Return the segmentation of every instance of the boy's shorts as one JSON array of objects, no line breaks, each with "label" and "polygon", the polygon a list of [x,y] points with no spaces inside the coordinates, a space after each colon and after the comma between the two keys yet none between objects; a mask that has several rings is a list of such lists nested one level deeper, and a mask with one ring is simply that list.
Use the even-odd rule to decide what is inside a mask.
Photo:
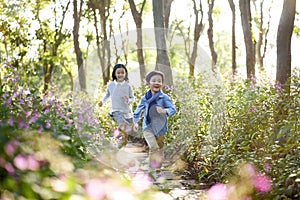
[{"label": "boy's shorts", "polygon": [[123,124],[121,123],[125,123],[129,125],[133,123],[133,120],[132,115],[128,115],[127,113],[125,114],[119,111],[114,111],[116,112],[112,112],[110,115],[112,118],[117,124],[118,125]]}]

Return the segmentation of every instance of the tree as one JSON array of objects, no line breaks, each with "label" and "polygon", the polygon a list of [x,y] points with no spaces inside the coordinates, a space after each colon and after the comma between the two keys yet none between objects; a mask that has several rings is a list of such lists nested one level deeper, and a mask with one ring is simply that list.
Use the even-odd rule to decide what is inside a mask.
[{"label": "tree", "polygon": [[213,21],[212,14],[213,14],[214,2],[216,1],[212,0],[208,0],[208,7],[209,5],[208,13],[208,17],[209,27],[207,31],[209,41],[209,45],[211,53],[212,59],[212,70],[215,71],[215,66],[217,62],[217,54],[214,47],[213,34]]},{"label": "tree", "polygon": [[250,0],[239,0],[239,4],[241,15],[241,19],[244,37],[244,41],[246,49],[246,63],[247,75],[247,79],[250,80],[255,77],[255,41],[253,40],[252,29],[252,22],[250,4]]},{"label": "tree", "polygon": [[237,71],[236,60],[236,34],[235,29],[236,31],[235,26],[236,17],[235,10],[235,5],[233,0],[228,0],[231,10],[232,14],[232,31],[231,29],[232,35],[232,50],[231,48],[232,54],[232,72],[233,76],[236,75]]},{"label": "tree", "polygon": [[164,11],[165,27],[165,34],[166,38],[168,38],[169,22],[170,15],[171,11],[171,7],[174,0],[164,0]]},{"label": "tree", "polygon": [[80,48],[79,37],[79,27],[82,14],[82,12],[83,0],[79,0],[80,5],[79,6],[79,11],[78,9],[77,0],[73,0],[73,17],[74,21],[73,34],[74,46],[76,57],[77,64],[78,68],[78,73],[80,88],[83,91],[87,90],[86,89],[86,80],[83,63],[83,59],[82,52]]},{"label": "tree", "polygon": [[140,70],[140,74],[141,82],[143,82],[143,80],[146,74],[145,61],[144,62],[143,48],[142,29],[142,15],[146,1],[147,0],[143,0],[141,7],[140,12],[138,12],[137,7],[134,2],[134,0],[128,0],[133,18],[136,26],[137,34],[137,54]]},{"label": "tree", "polygon": [[194,77],[195,66],[195,62],[197,57],[198,46],[198,42],[200,38],[201,33],[202,33],[204,28],[203,23],[203,14],[202,3],[200,0],[199,4],[199,8],[198,8],[195,0],[193,0],[193,8],[195,16],[194,30],[193,49],[191,55],[188,54],[189,60],[189,75],[190,77]]},{"label": "tree", "polygon": [[164,5],[164,0],[154,0],[152,1],[153,9],[154,26],[155,32],[155,37],[157,53],[156,65],[155,69],[161,71],[166,75],[165,80],[165,84],[169,86],[173,86],[173,80],[172,71],[170,66],[170,62],[168,54],[168,52],[166,44],[165,32],[164,19],[164,9],[163,11]]},{"label": "tree", "polygon": [[283,7],[277,32],[277,62],[276,83],[277,83],[283,86],[285,86],[288,91],[290,90],[289,79],[290,81],[291,73],[291,39],[293,31],[296,8],[296,0],[284,0]]},{"label": "tree", "polygon": [[[110,42],[108,39],[109,26],[108,23],[110,13],[111,3],[113,3],[109,0],[91,0],[88,2],[88,6],[92,11],[94,19],[94,25],[96,32],[96,33],[97,54],[100,61],[101,68],[102,72],[103,84],[106,85],[110,78],[110,65],[111,67],[110,56],[111,52],[110,51]],[[100,17],[100,18],[99,22],[98,20],[98,13]],[[100,20],[100,29],[98,26]]]}]

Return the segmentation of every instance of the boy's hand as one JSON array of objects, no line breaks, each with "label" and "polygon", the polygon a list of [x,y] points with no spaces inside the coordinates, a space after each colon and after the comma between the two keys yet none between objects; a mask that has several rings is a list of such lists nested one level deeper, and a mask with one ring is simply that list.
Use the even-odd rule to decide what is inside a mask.
[{"label": "boy's hand", "polygon": [[133,127],[133,131],[136,132],[137,132],[139,128],[138,123],[135,122]]},{"label": "boy's hand", "polygon": [[167,114],[167,111],[161,107],[157,106],[156,108],[158,113],[163,114]]}]

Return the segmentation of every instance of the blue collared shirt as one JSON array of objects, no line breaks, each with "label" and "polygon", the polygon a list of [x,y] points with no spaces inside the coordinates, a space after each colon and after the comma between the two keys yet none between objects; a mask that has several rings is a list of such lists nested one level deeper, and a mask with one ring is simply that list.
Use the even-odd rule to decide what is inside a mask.
[{"label": "blue collared shirt", "polygon": [[[147,103],[147,100],[145,96],[144,95],[141,99],[140,104],[139,104],[134,112],[133,116],[133,120],[134,122],[138,122],[140,119],[141,112],[144,110],[144,112],[143,117],[144,115],[143,122],[143,130],[147,128],[147,124],[149,124],[147,120],[148,111],[149,103]],[[167,117],[173,116],[176,112],[176,109],[174,105],[168,95],[162,93],[158,98],[156,101],[156,105],[157,105],[165,109],[167,113]],[[162,135],[168,131],[168,128],[167,123],[164,128],[158,133],[155,135],[158,136]]]}]

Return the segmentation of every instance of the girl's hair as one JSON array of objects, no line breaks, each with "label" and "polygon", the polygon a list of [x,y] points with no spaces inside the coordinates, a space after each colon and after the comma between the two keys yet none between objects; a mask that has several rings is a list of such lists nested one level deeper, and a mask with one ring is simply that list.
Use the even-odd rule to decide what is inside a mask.
[{"label": "girl's hair", "polygon": [[162,78],[162,82],[164,82],[164,73],[160,71],[155,71],[157,70],[153,71],[152,71],[147,74],[145,78],[147,84],[148,83],[149,83],[151,78],[156,75],[160,75]]},{"label": "girl's hair", "polygon": [[120,68],[123,68],[124,69],[126,74],[125,73],[125,77],[124,80],[127,81],[128,81],[128,72],[126,67],[124,66],[126,65],[120,64],[116,64],[113,69],[112,74],[112,78],[113,80],[117,80],[117,78],[115,74],[116,70]]}]

